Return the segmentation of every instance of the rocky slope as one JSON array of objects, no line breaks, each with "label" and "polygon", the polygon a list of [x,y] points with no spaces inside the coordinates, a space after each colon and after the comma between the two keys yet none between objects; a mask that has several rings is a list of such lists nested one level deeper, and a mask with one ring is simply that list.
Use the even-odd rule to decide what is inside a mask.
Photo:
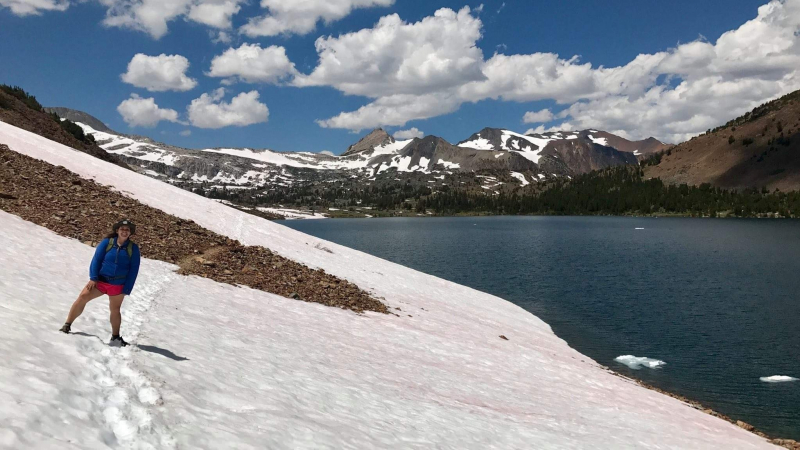
[{"label": "rocky slope", "polygon": [[360,312],[367,310],[388,313],[387,307],[353,284],[319,270],[313,269],[278,255],[263,247],[243,246],[238,242],[205,229],[196,224],[165,213],[66,170],[12,151],[6,145],[0,145],[0,209],[52,230],[61,235],[77,239],[93,246],[109,231],[109,226],[124,217],[139,225],[139,233],[134,239],[141,247],[143,257],[179,264],[181,274],[202,276],[224,283],[247,286],[284,296]]},{"label": "rocky slope", "polygon": [[666,182],[677,184],[684,183],[695,185],[705,183],[724,188],[767,188],[771,190],[791,191],[800,189],[800,90],[765,104],[717,129],[676,146],[662,155],[658,163],[645,166],[645,175],[649,178],[660,178]]},{"label": "rocky slope", "polygon": [[[87,153],[101,159],[121,165],[125,165],[121,159],[112,155],[94,143],[80,140],[67,131],[45,110],[29,106],[18,98],[7,93],[0,89],[0,120],[15,126],[40,135],[52,140]],[[34,98],[34,105],[38,105]]]}]

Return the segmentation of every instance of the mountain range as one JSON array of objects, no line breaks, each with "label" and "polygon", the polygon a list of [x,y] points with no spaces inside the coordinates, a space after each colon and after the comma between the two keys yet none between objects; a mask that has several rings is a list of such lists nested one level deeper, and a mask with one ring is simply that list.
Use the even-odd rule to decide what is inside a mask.
[{"label": "mountain range", "polygon": [[64,108],[46,108],[61,117],[77,123],[100,147],[148,175],[180,182],[211,183],[246,188],[262,188],[270,186],[286,186],[298,182],[298,177],[304,180],[329,181],[340,178],[370,180],[411,173],[422,176],[415,179],[419,182],[435,182],[447,174],[480,172],[510,176],[523,186],[549,179],[571,177],[606,167],[624,164],[636,164],[638,157],[662,150],[669,146],[651,138],[641,141],[631,141],[604,131],[553,132],[526,135],[503,129],[485,128],[455,145],[436,135],[398,141],[381,128],[374,130],[349,147],[339,156],[307,152],[281,152],[268,149],[234,148],[210,148],[199,150],[186,149],[158,142],[146,137],[121,134],[109,129],[99,120],[83,112]]}]

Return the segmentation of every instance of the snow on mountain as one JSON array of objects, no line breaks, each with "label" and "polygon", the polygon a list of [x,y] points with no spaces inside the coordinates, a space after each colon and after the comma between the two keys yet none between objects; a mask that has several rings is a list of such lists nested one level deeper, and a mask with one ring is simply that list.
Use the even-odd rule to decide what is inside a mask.
[{"label": "snow on mountain", "polygon": [[460,142],[457,146],[482,150],[507,151],[514,151],[533,162],[538,164],[543,148],[553,139],[540,136],[529,136],[517,133],[509,130],[499,129],[485,128],[464,141]]},{"label": "snow on mountain", "polygon": [[[0,333],[2,398],[0,445],[9,448],[408,448],[675,448],[773,448],[765,439],[614,374],[568,346],[540,319],[504,300],[330,242],[326,242],[100,160],[1,122],[0,141],[17,151],[92,178],[138,200],[249,245],[263,245],[280,254],[348,280],[384,299],[398,315],[361,314],[178,274],[171,264],[144,259],[136,288],[123,306],[123,334],[138,346],[112,350],[102,341],[108,338],[107,310],[103,300],[95,300],[72,328],[79,333],[67,336],[56,331],[85,280],[92,248],[0,211]],[[139,233],[147,233],[147,223],[141,223]]]}]

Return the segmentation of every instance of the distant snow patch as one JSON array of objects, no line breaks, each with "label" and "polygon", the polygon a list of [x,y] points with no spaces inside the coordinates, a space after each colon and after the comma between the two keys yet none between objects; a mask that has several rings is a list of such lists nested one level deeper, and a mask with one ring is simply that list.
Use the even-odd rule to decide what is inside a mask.
[{"label": "distant snow patch", "polygon": [[656,369],[666,364],[665,362],[660,360],[643,357],[638,357],[631,355],[623,355],[615,358],[614,360],[627,366],[632,369],[637,370],[643,367],[651,368],[652,369]]},{"label": "distant snow patch", "polygon": [[635,230],[644,230],[644,227],[636,227]]},{"label": "distant snow patch", "polygon": [[608,142],[606,138],[596,138],[591,135],[588,135],[589,139],[590,139],[595,143],[599,145],[606,146],[608,146]]},{"label": "distant snow patch", "polygon": [[525,178],[524,174],[523,174],[519,172],[513,172],[513,170],[510,174],[515,178],[517,178],[521,183],[523,187],[529,184],[531,183]]},{"label": "distant snow patch", "polygon": [[798,381],[798,379],[790,376],[778,375],[766,377],[759,377],[760,381],[770,383],[774,383],[787,382]]}]

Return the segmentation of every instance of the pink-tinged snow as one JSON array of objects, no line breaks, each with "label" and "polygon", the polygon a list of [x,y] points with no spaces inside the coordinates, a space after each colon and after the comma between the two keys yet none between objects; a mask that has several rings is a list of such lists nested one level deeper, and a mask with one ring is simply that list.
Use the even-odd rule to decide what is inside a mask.
[{"label": "pink-tinged snow", "polygon": [[517,172],[513,172],[513,171],[509,174],[513,177],[519,180],[521,184],[522,187],[526,186],[531,183],[525,178],[524,174]]},{"label": "pink-tinged snow", "polygon": [[92,248],[0,212],[0,350],[4,356],[0,361],[0,445],[9,448],[380,448],[501,449],[561,448],[744,449],[773,448],[763,438],[615,375],[569,347],[543,321],[505,300],[304,234],[100,160],[0,122],[0,140],[14,150],[64,167],[148,204],[250,245],[263,245],[283,255],[351,281],[381,297],[400,316],[369,313],[363,315],[218,283],[204,278],[177,276],[173,265],[144,259],[136,288],[123,307],[123,335],[140,347],[110,350],[101,340],[108,340],[107,300],[96,299],[72,328],[81,334],[66,336],[56,331],[86,278]]}]

